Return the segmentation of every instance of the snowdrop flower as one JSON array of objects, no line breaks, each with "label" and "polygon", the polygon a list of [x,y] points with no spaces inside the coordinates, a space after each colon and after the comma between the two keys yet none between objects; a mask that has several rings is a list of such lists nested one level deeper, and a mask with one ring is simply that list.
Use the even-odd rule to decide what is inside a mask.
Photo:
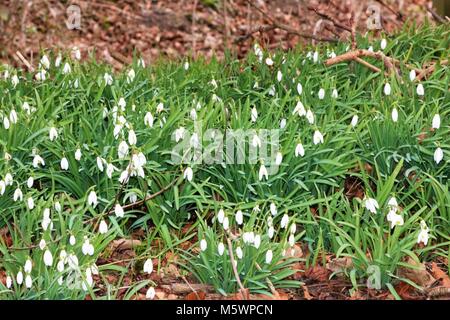
[{"label": "snowdrop flower", "polygon": [[12,158],[11,154],[9,154],[9,153],[5,151],[4,155],[4,159],[7,161],[10,161]]},{"label": "snowdrop flower", "polygon": [[23,282],[23,275],[22,271],[20,271],[17,273],[16,280],[17,284],[21,285]]},{"label": "snowdrop flower", "polygon": [[398,205],[397,201],[395,197],[391,197],[388,202],[388,206],[390,206],[392,211],[393,209],[396,212],[398,208]]},{"label": "snowdrop flower", "polygon": [[70,64],[66,62],[63,67],[62,73],[64,74],[68,74],[71,73],[71,68]]},{"label": "snowdrop flower", "polygon": [[190,142],[191,147],[196,148],[200,146],[200,142],[198,134],[195,132],[194,132],[191,137]]},{"label": "snowdrop flower", "polygon": [[222,256],[224,252],[225,248],[224,244],[221,242],[218,244],[218,252],[220,256]]},{"label": "snowdrop flower", "polygon": [[189,68],[189,63],[187,60],[184,64],[184,69],[187,71]]},{"label": "snowdrop flower", "polygon": [[131,146],[132,144],[132,146],[137,144],[137,138],[135,133],[134,130],[129,130],[128,135],[128,141]]},{"label": "snowdrop flower", "polygon": [[277,81],[280,82],[281,82],[283,76],[280,70],[278,70],[277,75]]},{"label": "snowdrop flower", "polygon": [[61,205],[57,200],[54,204],[54,207],[57,212],[61,212],[62,208]]},{"label": "snowdrop flower", "polygon": [[157,113],[160,113],[164,111],[164,107],[163,103],[159,103],[156,108]]},{"label": "snowdrop flower", "polygon": [[222,209],[220,209],[217,215],[218,222],[222,224],[224,220],[225,216],[224,210]]},{"label": "snowdrop flower", "polygon": [[73,87],[76,88],[80,87],[79,86],[79,80],[77,79],[76,78],[73,84]]},{"label": "snowdrop flower", "polygon": [[6,189],[6,185],[4,181],[2,180],[0,180],[0,195],[3,195]]},{"label": "snowdrop flower", "polygon": [[296,146],[295,151],[295,155],[296,157],[300,156],[303,157],[305,153],[304,147],[303,147],[302,143],[298,143]]},{"label": "snowdrop flower", "polygon": [[265,166],[263,165],[265,164],[261,164],[259,171],[259,181],[262,181],[264,177],[267,181],[268,177],[268,172]]},{"label": "snowdrop flower", "polygon": [[251,110],[251,120],[252,122],[256,122],[258,117],[258,113],[256,107],[253,107]]},{"label": "snowdrop flower", "polygon": [[123,139],[122,141],[119,145],[118,150],[118,155],[119,159],[123,159],[124,158],[128,155],[129,149],[128,145]]},{"label": "snowdrop flower", "polygon": [[184,179],[186,179],[190,182],[192,181],[193,177],[193,171],[191,167],[187,167],[184,172],[184,176],[183,174]]},{"label": "snowdrop flower", "polygon": [[243,252],[241,247],[239,245],[236,249],[236,255],[238,259],[242,259],[243,257]]},{"label": "snowdrop flower", "polygon": [[27,200],[27,206],[29,210],[32,210],[34,207],[34,201],[32,197],[29,197]]},{"label": "snowdrop flower", "polygon": [[197,120],[197,113],[195,108],[192,108],[190,112],[190,116],[193,121]]},{"label": "snowdrop flower", "polygon": [[64,271],[64,264],[63,260],[59,260],[57,264],[57,271],[61,273]]},{"label": "snowdrop flower", "polygon": [[103,78],[105,82],[106,85],[112,85],[113,83],[113,79],[111,75],[107,73],[105,73]]},{"label": "snowdrop flower", "polygon": [[66,157],[63,157],[61,160],[60,165],[62,170],[68,170],[69,166],[69,165],[68,161]]},{"label": "snowdrop flower", "polygon": [[30,258],[28,258],[25,263],[24,268],[24,272],[27,273],[31,273],[32,269],[32,262]]},{"label": "snowdrop flower", "polygon": [[297,91],[299,95],[301,95],[303,90],[302,85],[303,84],[299,83],[297,85]]},{"label": "snowdrop flower", "polygon": [[121,184],[126,183],[129,179],[129,170],[127,169],[123,171],[122,172],[119,177],[119,179],[118,179]]},{"label": "snowdrop flower", "polygon": [[285,229],[287,227],[289,220],[289,216],[286,214],[284,214],[281,221],[280,225],[282,229]]},{"label": "snowdrop flower", "polygon": [[380,43],[380,47],[382,51],[383,50],[386,48],[387,44],[387,43],[386,39],[383,38]]},{"label": "snowdrop flower", "polygon": [[253,244],[256,249],[259,249],[261,242],[261,237],[258,233],[257,235],[255,235],[254,239]]},{"label": "snowdrop flower", "polygon": [[338,99],[338,93],[337,89],[333,89],[331,97],[336,99],[337,97]]},{"label": "snowdrop flower", "polygon": [[156,294],[154,287],[149,287],[149,288],[146,293],[146,299],[148,299],[153,300]]},{"label": "snowdrop flower", "polygon": [[39,248],[42,250],[44,250],[47,245],[45,240],[43,239],[41,239],[39,243]]},{"label": "snowdrop flower", "polygon": [[418,244],[422,242],[425,245],[427,245],[429,238],[429,230],[425,222],[425,221],[421,220],[420,225],[421,229],[418,235],[417,242]]},{"label": "snowdrop flower", "polygon": [[11,82],[13,86],[13,88],[17,88],[16,87],[19,83],[19,79],[17,75],[13,75],[11,79]]},{"label": "snowdrop flower", "polygon": [[16,112],[13,108],[10,112],[9,118],[11,122],[11,123],[16,124],[18,120],[17,112]]},{"label": "snowdrop flower", "polygon": [[15,202],[19,200],[22,201],[23,199],[23,194],[20,188],[18,187],[15,191],[13,197],[13,201]]},{"label": "snowdrop flower", "polygon": [[391,94],[391,87],[389,83],[386,83],[384,87],[384,94],[387,96]]},{"label": "snowdrop flower", "polygon": [[309,109],[308,110],[306,113],[306,117],[308,121],[310,124],[314,124],[314,116],[313,112]]},{"label": "snowdrop flower", "polygon": [[295,244],[295,238],[294,234],[291,233],[288,239],[288,242],[291,247],[293,247]]},{"label": "snowdrop flower", "polygon": [[147,259],[144,264],[143,267],[143,272],[149,274],[151,274],[153,270],[153,263],[151,259]]},{"label": "snowdrop flower", "polygon": [[11,173],[8,172],[5,176],[4,180],[5,182],[5,184],[6,186],[14,184],[13,183],[13,175],[12,177]]},{"label": "snowdrop flower", "polygon": [[398,120],[398,111],[396,107],[394,107],[392,111],[391,115],[393,122],[397,122]]},{"label": "snowdrop flower", "polygon": [[295,115],[296,113],[300,116],[304,116],[306,115],[306,111],[304,107],[304,106],[301,101],[298,101],[295,108],[294,109],[293,113],[291,114]]},{"label": "snowdrop flower", "polygon": [[10,127],[10,122],[8,118],[9,117],[4,117],[3,120],[4,127],[7,131]]},{"label": "snowdrop flower", "polygon": [[318,93],[318,98],[321,100],[323,100],[325,96],[325,90],[322,88],[321,88]]},{"label": "snowdrop flower", "polygon": [[122,206],[118,203],[115,206],[114,212],[115,212],[116,217],[120,217],[120,218],[124,216],[124,210]]},{"label": "snowdrop flower", "polygon": [[268,230],[268,235],[270,239],[272,239],[274,235],[274,231],[275,231],[273,226],[270,226]]},{"label": "snowdrop flower", "polygon": [[118,170],[113,164],[109,163],[107,165],[106,171],[107,177],[111,179],[112,177],[113,172],[117,170]]},{"label": "snowdrop flower", "polygon": [[379,209],[379,205],[376,199],[370,198],[366,198],[364,202],[365,204],[366,209],[370,211],[372,213],[377,213],[377,209]]},{"label": "snowdrop flower", "polygon": [[200,247],[201,251],[205,251],[207,248],[207,243],[205,239],[202,239],[200,242]]},{"label": "snowdrop flower", "polygon": [[82,252],[85,256],[86,255],[92,256],[94,253],[94,249],[93,245],[92,245],[87,237],[86,236],[83,244],[82,247]]},{"label": "snowdrop flower", "polygon": [[424,96],[424,88],[422,84],[420,82],[417,86],[416,91],[417,95],[422,96]]},{"label": "snowdrop flower", "polygon": [[78,47],[76,47],[76,46],[72,48],[72,53],[75,59],[80,60],[81,58],[81,53]]},{"label": "snowdrop flower", "polygon": [[281,152],[277,152],[275,160],[275,163],[278,167],[282,162],[283,157]]},{"label": "snowdrop flower", "polygon": [[88,204],[95,208],[98,202],[97,196],[95,191],[91,190],[88,196]]},{"label": "snowdrop flower", "polygon": [[284,129],[286,126],[287,122],[285,118],[282,118],[280,121],[280,129]]},{"label": "snowdrop flower", "polygon": [[67,258],[67,262],[70,269],[75,270],[77,270],[78,269],[79,261],[76,255],[74,254],[69,254]]},{"label": "snowdrop flower", "polygon": [[354,127],[357,125],[359,117],[357,116],[359,115],[354,115],[352,118],[351,122],[351,126]]},{"label": "snowdrop flower", "polygon": [[278,211],[277,212],[277,208],[275,204],[275,203],[272,202],[269,207],[270,209],[270,211],[273,216],[277,215]]},{"label": "snowdrop flower", "polygon": [[33,159],[33,167],[38,169],[39,165],[45,166],[45,162],[43,158],[41,156],[37,155],[35,155]]},{"label": "snowdrop flower", "polygon": [[127,83],[129,83],[133,82],[133,81],[135,78],[135,73],[134,69],[130,69],[127,74]]},{"label": "snowdrop flower", "polygon": [[369,52],[373,52],[374,50],[373,51],[373,46],[369,46],[368,50]]},{"label": "snowdrop flower", "polygon": [[74,235],[70,235],[69,242],[70,245],[74,246],[76,243],[76,239]]},{"label": "snowdrop flower", "polygon": [[58,137],[58,133],[56,128],[55,127],[51,127],[49,131],[49,137],[50,141],[53,141],[57,139]]},{"label": "snowdrop flower", "polygon": [[153,127],[154,119],[152,114],[150,113],[152,112],[147,112],[145,116],[144,117],[144,124],[148,126],[149,127]]},{"label": "snowdrop flower", "polygon": [[182,139],[183,139],[185,132],[185,128],[183,127],[181,127],[175,130],[175,141],[178,142]]},{"label": "snowdrop flower", "polygon": [[238,210],[235,215],[235,219],[237,224],[240,225],[242,225],[243,221],[243,212],[240,210]]},{"label": "snowdrop flower", "polygon": [[254,136],[253,134],[252,142],[252,146],[256,148],[257,147],[261,148],[261,141],[258,135],[256,133]]},{"label": "snowdrop flower", "polygon": [[47,73],[45,69],[40,70],[37,74],[36,72],[35,78],[36,80],[41,81],[45,81],[46,79],[46,73]]},{"label": "snowdrop flower", "polygon": [[255,236],[254,232],[244,232],[242,236],[243,240],[244,243],[249,244],[253,243],[254,242],[254,238]]},{"label": "snowdrop flower", "polygon": [[53,257],[50,251],[48,249],[44,252],[43,261],[44,259],[44,264],[49,267],[52,266],[53,262]]},{"label": "snowdrop flower", "polygon": [[104,170],[104,166],[103,164],[104,160],[100,157],[96,157],[96,163],[98,168],[100,172],[103,172]]},{"label": "snowdrop flower", "polygon": [[416,72],[414,69],[410,71],[409,76],[410,81],[414,81],[416,77]]},{"label": "snowdrop flower", "polygon": [[439,147],[435,150],[434,155],[434,162],[435,160],[436,164],[439,164],[442,160],[444,155],[443,154],[443,150]]},{"label": "snowdrop flower", "polygon": [[106,234],[108,231],[108,226],[106,222],[104,221],[106,220],[101,220],[100,224],[99,225],[99,233],[102,234]]},{"label": "snowdrop flower", "polygon": [[315,51],[313,55],[313,62],[316,63],[317,63],[319,59],[319,55],[317,51]]},{"label": "snowdrop flower", "polygon": [[313,138],[313,143],[316,145],[320,143],[323,143],[324,141],[323,135],[322,135],[320,131],[316,130],[314,133]]},{"label": "snowdrop flower", "polygon": [[228,230],[229,226],[229,218],[227,217],[225,217],[223,221],[223,226],[224,230]]},{"label": "snowdrop flower", "polygon": [[59,67],[62,61],[62,58],[60,54],[58,54],[57,58],[55,60],[55,67]]},{"label": "snowdrop flower", "polygon": [[82,154],[80,149],[78,148],[77,148],[74,155],[76,160],[79,161],[80,161]]},{"label": "snowdrop flower", "polygon": [[6,278],[6,286],[9,290],[12,286],[12,280],[11,276],[8,275]]},{"label": "snowdrop flower", "polygon": [[43,55],[40,61],[40,63],[45,69],[49,69],[50,65],[50,62],[47,56],[45,55]]},{"label": "snowdrop flower", "polygon": [[391,209],[388,214],[387,216],[387,220],[391,223],[391,229],[398,225],[398,226],[402,226],[404,224],[404,220],[402,216],[399,214],[397,214],[395,210]]},{"label": "snowdrop flower", "polygon": [[25,285],[27,289],[28,287],[28,289],[32,287],[32,279],[30,275],[28,273],[25,278]]},{"label": "snowdrop flower", "polygon": [[265,262],[266,264],[270,264],[273,258],[273,254],[272,250],[269,249],[266,253],[265,258]]},{"label": "snowdrop flower", "polygon": [[269,89],[268,94],[271,96],[275,96],[275,87],[273,84]]},{"label": "snowdrop flower", "polygon": [[269,57],[267,58],[266,58],[265,62],[268,66],[272,66],[274,64],[273,60]]},{"label": "snowdrop flower", "polygon": [[441,121],[440,116],[439,114],[435,114],[432,121],[432,128],[435,129],[439,129],[440,127]]}]

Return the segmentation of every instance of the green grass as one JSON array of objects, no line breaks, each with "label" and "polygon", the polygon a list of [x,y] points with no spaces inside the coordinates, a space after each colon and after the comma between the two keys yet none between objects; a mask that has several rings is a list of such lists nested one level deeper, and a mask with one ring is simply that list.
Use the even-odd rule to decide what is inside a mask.
[{"label": "green grass", "polygon": [[[82,64],[65,56],[61,66],[55,67],[53,53],[46,53],[52,62],[45,81],[36,81],[33,74],[8,69],[10,75],[18,74],[21,80],[15,87],[9,78],[0,80],[0,119],[9,118],[14,108],[19,121],[0,127],[0,179],[11,173],[14,179],[0,198],[0,226],[10,231],[13,249],[0,242],[0,269],[14,279],[29,257],[33,262],[31,289],[15,282],[10,290],[0,283],[0,299],[83,299],[87,293],[94,299],[115,299],[128,269],[111,263],[99,267],[100,275],[96,285],[85,290],[58,283],[60,276],[65,280],[78,273],[86,282],[86,272],[99,258],[108,256],[108,244],[114,239],[128,237],[136,229],[144,229],[146,236],[129,267],[139,274],[142,261],[150,257],[162,262],[167,252],[179,253],[183,272],[213,286],[223,295],[238,291],[228,254],[223,228],[215,217],[222,208],[230,220],[230,228],[237,237],[232,248],[243,247],[243,258],[237,262],[242,283],[253,292],[268,293],[267,278],[276,288],[297,287],[301,284],[291,280],[293,259],[284,258],[281,253],[288,248],[289,228],[279,228],[284,213],[289,216],[289,226],[296,224],[295,241],[307,244],[312,254],[305,258],[307,265],[321,263],[321,252],[329,252],[338,257],[351,257],[353,265],[347,274],[357,288],[370,276],[369,267],[376,266],[380,269],[381,285],[392,290],[394,283],[411,280],[398,278],[397,272],[407,257],[422,261],[449,256],[450,205],[448,177],[450,173],[450,110],[448,66],[441,66],[423,82],[425,96],[416,95],[416,82],[410,82],[408,69],[402,65],[400,78],[382,76],[354,62],[325,67],[326,51],[342,54],[348,44],[341,43],[335,47],[302,48],[289,52],[265,52],[262,64],[252,52],[243,62],[228,56],[224,61],[190,61],[186,70],[184,61],[160,61],[143,69],[138,59],[122,73],[115,73],[107,66],[91,61]],[[190,182],[182,177],[187,165],[174,164],[170,154],[176,143],[172,138],[175,130],[181,127],[193,134],[192,108],[202,129],[237,130],[280,129],[280,122],[286,121],[279,140],[283,160],[277,172],[269,175],[268,180],[259,181],[260,158],[256,164],[191,164],[194,178]],[[420,68],[424,63],[449,58],[449,28],[419,28],[410,27],[389,39],[385,54]],[[378,201],[380,210],[374,215],[366,209],[363,200],[345,197],[344,184],[349,175],[362,181],[365,195]],[[144,177],[131,177],[127,183],[118,182],[120,175],[127,170],[131,155],[141,153],[145,156]],[[394,195],[405,223],[392,229],[386,217],[389,210],[388,201]],[[56,266],[62,249],[78,257],[79,266],[58,271]],[[118,143],[128,140],[129,130],[136,132],[137,142],[123,159],[118,158]],[[127,123],[115,139],[113,110],[122,97],[126,103],[125,109],[117,108],[117,117],[125,116]],[[299,100],[314,113],[314,124],[292,112]],[[240,234],[251,231],[262,236],[259,249],[243,243]],[[126,299],[156,283],[146,278],[131,284]],[[430,240],[426,246],[416,245],[422,219],[429,228]],[[43,250],[37,247],[43,238],[54,259],[51,268],[43,265]],[[275,203],[278,213],[273,217],[274,235],[271,240],[267,234],[270,203]],[[379,49],[379,39],[372,40],[359,38],[357,47]],[[44,230],[42,223],[44,208],[50,208],[53,228]],[[85,236],[96,249],[92,256],[81,253]],[[431,132],[432,117],[438,113],[442,119],[440,128]],[[105,276],[109,271],[120,275],[118,284],[109,284]],[[437,147],[443,148],[444,158],[438,165],[432,158]],[[36,168],[32,165],[34,153],[45,159],[45,166]],[[317,49],[321,55],[319,64],[306,57],[307,53]],[[123,218],[114,215],[114,207],[118,202],[126,209]],[[96,191],[98,204],[94,207],[87,203],[90,191]],[[312,143],[316,129],[324,135],[324,143]],[[237,226],[234,216],[239,209],[243,211],[244,223]],[[301,141],[305,150],[304,156],[295,157],[294,150]],[[161,190],[165,191],[139,205],[131,206],[132,200],[141,201]],[[107,222],[108,232],[99,234],[98,228],[102,218]],[[23,201],[12,201],[17,187],[23,192]],[[198,241],[204,238],[208,243],[207,251],[200,251]],[[382,89],[387,81],[392,87],[391,95],[385,96]],[[155,123],[150,127],[143,120],[150,111]],[[268,248],[274,251],[271,263],[264,264]],[[221,240],[225,245],[225,255],[218,255],[217,246]],[[111,86],[104,82],[105,71],[114,76]],[[107,163],[116,167],[110,179],[106,173]],[[256,122],[251,122],[251,111],[254,106],[259,114]],[[62,170],[60,164],[62,157],[67,158],[69,170]],[[186,250],[179,246],[186,241],[193,241],[193,248]],[[54,126],[59,136],[51,142],[49,132]],[[103,158],[104,172],[98,169],[96,157]],[[394,106],[399,115],[397,123],[390,118]],[[25,102],[36,110],[29,114],[22,108]],[[68,62],[72,71],[64,75],[62,65]],[[133,68],[136,78],[127,82],[127,74]],[[350,123],[355,114],[360,119],[354,128]],[[318,99],[318,90],[325,89],[325,99]],[[34,209],[26,207],[30,196],[34,201]],[[76,245],[69,245],[70,235],[76,236]],[[81,149],[81,160],[75,160],[76,149]],[[274,66],[263,63],[270,54]],[[28,177],[34,177],[32,189],[27,186]],[[181,231],[187,222],[191,223],[188,233]],[[304,88],[300,96],[297,90],[298,82]],[[338,98],[330,96],[333,89],[337,90]],[[283,74],[282,81],[277,80],[278,70]],[[161,113],[156,110],[161,103],[165,106]],[[369,61],[382,69],[380,61]],[[62,207],[61,211],[54,209],[57,201]]]}]

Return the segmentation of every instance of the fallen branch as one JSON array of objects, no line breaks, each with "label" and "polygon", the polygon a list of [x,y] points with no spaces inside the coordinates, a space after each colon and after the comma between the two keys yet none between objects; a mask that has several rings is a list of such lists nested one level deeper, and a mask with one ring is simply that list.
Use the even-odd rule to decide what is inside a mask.
[{"label": "fallen branch", "polygon": [[445,24],[447,21],[436,12],[431,6],[426,6],[427,11],[431,14],[436,21],[442,24]]},{"label": "fallen branch", "polygon": [[333,23],[333,25],[340,29],[347,31],[351,33],[352,33],[352,28],[338,21],[334,18],[326,13],[320,11],[315,7],[311,6],[307,6],[308,10],[314,11],[316,14],[322,18],[327,20]]},{"label": "fallen branch", "polygon": [[249,300],[248,290],[246,290],[241,281],[237,269],[237,265],[234,256],[232,248],[231,240],[227,236],[226,238],[230,259],[232,267],[233,272],[237,282],[240,289],[241,294],[243,298],[244,299]]},{"label": "fallen branch", "polygon": [[386,8],[394,14],[395,14],[397,18],[403,22],[405,21],[404,15],[399,11],[394,9],[383,1],[381,0],[377,0],[375,1],[379,3]]},{"label": "fallen branch", "polygon": [[417,81],[421,81],[423,79],[427,77],[435,71],[436,67],[436,65],[448,65],[448,60],[441,60],[443,61],[433,63],[429,66],[426,68],[425,68],[417,75],[415,80]]},{"label": "fallen branch", "polygon": [[18,51],[15,52],[17,53],[15,53],[17,57],[28,69],[30,72],[34,72],[35,70],[34,68],[22,54]]}]

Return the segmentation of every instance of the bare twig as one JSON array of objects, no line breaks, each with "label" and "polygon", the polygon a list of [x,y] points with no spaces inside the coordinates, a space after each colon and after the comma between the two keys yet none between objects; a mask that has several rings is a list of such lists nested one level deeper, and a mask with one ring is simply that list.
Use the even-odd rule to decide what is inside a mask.
[{"label": "bare twig", "polygon": [[16,51],[16,55],[23,64],[27,67],[30,72],[34,72],[35,70],[33,66],[28,61],[19,51]]},{"label": "bare twig", "polygon": [[319,11],[316,7],[311,6],[307,6],[308,10],[314,11],[314,12],[322,18],[328,20],[332,22],[336,27],[349,32],[352,33],[352,28],[348,26],[343,24],[338,21],[333,17],[324,12]]},{"label": "bare twig", "polygon": [[426,68],[425,68],[417,75],[415,80],[417,81],[421,81],[423,79],[427,77],[435,71],[436,67],[436,65],[448,65],[448,60],[441,60],[443,61],[433,63],[429,66]]},{"label": "bare twig", "polygon": [[379,3],[390,11],[394,14],[395,14],[397,18],[403,22],[405,21],[404,15],[400,12],[401,11],[396,10],[387,4],[382,0],[374,0]]},{"label": "bare twig", "polygon": [[426,6],[427,11],[431,14],[436,21],[442,24],[445,24],[447,21],[442,17],[432,8],[432,4],[430,2],[430,6]]},{"label": "bare twig", "polygon": [[234,258],[234,256],[231,242],[230,238],[226,236],[226,240],[227,242],[230,259],[233,271],[235,277],[241,292],[243,298],[249,300],[249,298],[248,294],[246,294],[247,291],[243,285],[240,279],[239,274],[237,270],[237,266],[236,261]]}]

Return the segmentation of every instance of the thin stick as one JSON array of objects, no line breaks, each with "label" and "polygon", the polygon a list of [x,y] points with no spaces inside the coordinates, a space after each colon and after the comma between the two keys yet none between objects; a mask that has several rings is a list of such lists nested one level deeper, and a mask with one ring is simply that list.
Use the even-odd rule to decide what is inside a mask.
[{"label": "thin stick", "polygon": [[29,71],[34,72],[35,70],[34,68],[22,54],[18,51],[15,52],[16,55],[20,60],[29,70]]},{"label": "thin stick", "polygon": [[245,288],[242,283],[240,279],[239,274],[237,270],[237,265],[235,261],[233,252],[232,247],[231,241],[230,241],[229,237],[226,237],[227,244],[233,271],[235,277],[240,288],[240,290],[244,299],[248,299],[249,298],[245,292],[246,292]]}]

